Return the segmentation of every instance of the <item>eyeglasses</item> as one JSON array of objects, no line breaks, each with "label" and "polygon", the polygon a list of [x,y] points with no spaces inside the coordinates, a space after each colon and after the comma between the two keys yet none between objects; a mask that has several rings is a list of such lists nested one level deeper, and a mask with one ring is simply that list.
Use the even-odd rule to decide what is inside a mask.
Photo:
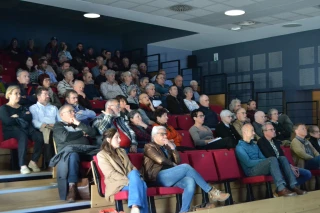
[{"label": "eyeglasses", "polygon": [[266,129],[266,131],[275,131],[275,129],[273,128],[271,129]]},{"label": "eyeglasses", "polygon": [[196,117],[204,118],[206,116],[204,115],[199,115]]},{"label": "eyeglasses", "polygon": [[162,136],[166,136],[168,134],[166,133],[156,133]]},{"label": "eyeglasses", "polygon": [[110,107],[114,107],[118,109],[120,108],[120,105],[110,105]]}]

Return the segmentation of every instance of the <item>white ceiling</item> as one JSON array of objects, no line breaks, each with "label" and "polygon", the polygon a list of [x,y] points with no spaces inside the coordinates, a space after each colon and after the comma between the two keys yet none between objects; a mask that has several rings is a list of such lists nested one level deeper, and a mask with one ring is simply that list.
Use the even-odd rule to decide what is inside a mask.
[{"label": "white ceiling", "polygon": [[[212,47],[236,43],[298,32],[320,28],[320,0],[66,0],[26,0],[24,1],[86,12],[95,12],[103,15],[151,24],[195,32],[199,34],[153,43],[155,45],[188,50],[195,50]],[[168,7],[181,3],[194,7],[191,11],[181,13],[169,10]],[[240,21],[252,20],[258,23],[249,27],[245,27],[239,31],[231,31],[230,28],[234,26]],[[246,11],[246,15],[235,17],[224,16],[224,12],[230,9],[242,9]],[[290,28],[281,27],[284,23],[301,23],[302,27]]]}]

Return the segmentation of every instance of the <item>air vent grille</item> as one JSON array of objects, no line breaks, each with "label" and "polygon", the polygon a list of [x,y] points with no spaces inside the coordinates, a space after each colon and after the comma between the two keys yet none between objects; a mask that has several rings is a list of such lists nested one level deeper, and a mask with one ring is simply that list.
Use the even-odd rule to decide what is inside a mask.
[{"label": "air vent grille", "polygon": [[171,10],[177,12],[184,12],[189,11],[193,9],[193,7],[188,5],[182,4],[177,4],[179,5],[174,5],[170,7],[169,6],[169,10]]}]

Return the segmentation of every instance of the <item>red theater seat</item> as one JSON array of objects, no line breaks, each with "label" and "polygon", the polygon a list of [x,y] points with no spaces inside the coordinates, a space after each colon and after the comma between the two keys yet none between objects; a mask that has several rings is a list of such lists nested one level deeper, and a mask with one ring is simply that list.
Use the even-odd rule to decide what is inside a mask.
[{"label": "red theater seat", "polygon": [[96,109],[103,110],[105,109],[106,100],[90,100],[91,106],[92,104],[92,109]]},{"label": "red theater seat", "polygon": [[128,155],[130,160],[133,165],[139,170],[142,168],[143,162],[143,154],[141,153],[131,153],[129,154]]},{"label": "red theater seat", "polygon": [[173,128],[177,130],[178,129],[179,129],[177,122],[177,116],[175,115],[169,115],[168,113],[168,119],[167,124],[172,126]]},{"label": "red theater seat", "polygon": [[184,130],[177,130],[177,131],[183,138],[181,144],[181,146],[193,148],[195,148],[192,138],[189,132],[190,131]]},{"label": "red theater seat", "polygon": [[187,153],[185,153],[179,152],[181,162],[179,163],[182,164],[190,164],[189,157]]},{"label": "red theater seat", "polygon": [[188,152],[189,159],[192,166],[203,178],[205,180],[208,182],[215,182],[219,180],[218,175],[216,170],[216,166],[211,152],[202,151],[199,151],[195,152]]},{"label": "red theater seat", "polygon": [[190,117],[192,116],[186,115],[178,115],[177,118],[179,128],[183,130],[188,130],[193,126],[194,122],[192,118]]}]

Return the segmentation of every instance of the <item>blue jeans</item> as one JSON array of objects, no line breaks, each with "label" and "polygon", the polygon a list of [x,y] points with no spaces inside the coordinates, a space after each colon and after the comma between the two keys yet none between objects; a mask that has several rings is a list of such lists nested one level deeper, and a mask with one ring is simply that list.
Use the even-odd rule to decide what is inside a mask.
[{"label": "blue jeans", "polygon": [[320,167],[320,155],[316,157],[314,157],[314,158],[310,160],[306,160],[305,163],[305,168],[310,170],[315,169],[319,169]]},{"label": "blue jeans", "polygon": [[130,209],[133,205],[137,205],[139,208],[141,213],[148,213],[148,209],[147,192],[147,187],[145,182],[141,179],[140,174],[138,170],[132,170],[127,176],[129,180],[129,185],[124,187],[123,187],[121,191],[128,191],[129,195],[128,200],[128,206]]},{"label": "blue jeans", "polygon": [[194,193],[196,185],[196,184],[200,186],[200,188],[204,190],[205,192],[209,192],[212,188],[201,176],[198,172],[193,169],[190,165],[186,164],[181,164],[169,169],[163,170],[158,173],[156,181],[159,185],[167,187],[175,186],[176,187],[182,188],[184,191],[182,195],[182,207],[180,211],[181,212],[188,212],[190,208],[190,206]]},{"label": "blue jeans", "polygon": [[68,170],[68,183],[77,183],[78,181],[79,170],[80,164],[80,158],[78,154],[79,153],[74,152],[72,153],[71,153],[69,157]]},{"label": "blue jeans", "polygon": [[301,185],[307,181],[311,179],[312,175],[310,171],[305,169],[299,168],[299,175],[300,173],[299,177],[296,178],[297,182],[297,185]]}]

